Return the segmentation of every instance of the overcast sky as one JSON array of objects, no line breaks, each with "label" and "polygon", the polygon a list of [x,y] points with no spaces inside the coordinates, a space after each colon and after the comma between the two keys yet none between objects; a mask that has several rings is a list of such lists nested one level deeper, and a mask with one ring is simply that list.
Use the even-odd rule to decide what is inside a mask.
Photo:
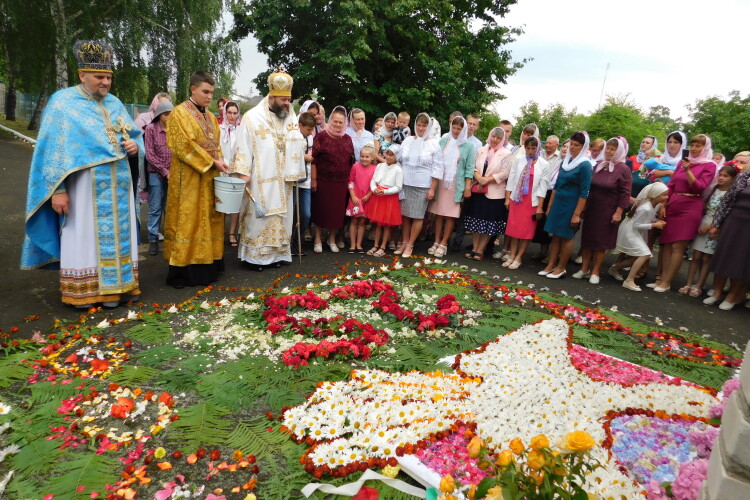
[{"label": "overcast sky", "polygon": [[[625,2],[613,2],[609,0],[519,0],[502,23],[509,26],[523,26],[525,32],[509,47],[515,59],[533,58],[500,89],[507,98],[494,104],[501,117],[513,119],[522,104],[534,99],[543,107],[558,102],[584,113],[592,112],[599,104],[606,67],[610,64],[604,88],[604,96],[627,94],[643,109],[656,105],[668,106],[674,117],[689,118],[685,105],[694,103],[696,99],[716,95],[724,97],[732,90],[739,90],[743,96],[750,94],[750,67],[745,53],[750,46],[750,30],[746,27],[750,17],[750,0],[714,0],[710,2],[693,0],[632,0]],[[248,95],[256,92],[250,81],[266,67],[266,58],[258,53],[256,40],[250,38],[241,42],[242,62],[235,84],[236,93]]]}]

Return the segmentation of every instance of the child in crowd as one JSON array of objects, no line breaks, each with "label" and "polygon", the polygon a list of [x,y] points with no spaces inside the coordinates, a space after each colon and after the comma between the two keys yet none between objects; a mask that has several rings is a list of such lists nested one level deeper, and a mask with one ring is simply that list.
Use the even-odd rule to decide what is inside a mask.
[{"label": "child in crowd", "polygon": [[506,237],[511,239],[509,258],[501,265],[510,269],[516,269],[521,266],[523,257],[536,231],[537,221],[542,219],[544,201],[547,194],[548,186],[547,172],[548,166],[547,161],[539,157],[540,144],[538,139],[533,136],[526,139],[525,144],[525,156],[518,155],[513,162],[506,185],[505,205],[509,212],[507,225],[505,233]]},{"label": "child in crowd", "polygon": [[385,246],[389,239],[391,228],[400,225],[402,220],[399,193],[403,187],[403,172],[401,167],[398,163],[394,151],[389,149],[385,153],[385,162],[378,165],[370,182],[370,191],[375,195],[368,207],[368,214],[372,222],[377,224],[373,247],[366,254],[379,257],[383,257],[386,253]]},{"label": "child in crowd", "polygon": [[[299,232],[303,234],[308,234],[311,214],[311,194],[310,171],[312,159],[312,149],[314,132],[317,124],[316,113],[308,111],[300,114],[298,120],[300,133],[303,137],[305,142],[303,143],[305,167],[306,175],[304,179],[297,182],[296,187],[297,192],[294,198],[296,204],[298,199],[299,205],[299,219],[297,222],[300,226]],[[299,245],[296,241],[298,237],[296,229],[292,237],[293,243],[291,249],[293,256],[300,252]],[[297,211],[295,207],[294,217],[296,221],[297,216]],[[306,255],[303,251],[300,255]]]},{"label": "child in crowd", "polygon": [[171,101],[165,100],[158,103],[151,123],[145,127],[145,154],[147,162],[149,194],[148,225],[149,255],[159,255],[159,229],[166,205],[167,189],[170,173],[170,166],[172,155],[171,151],[167,145],[166,130],[166,124],[173,107]]},{"label": "child in crowd", "polygon": [[402,111],[397,116],[396,126],[393,130],[392,137],[392,143],[395,144],[400,145],[405,139],[411,135],[409,126],[410,116],[408,112]]},{"label": "child in crowd", "polygon": [[[649,185],[640,192],[637,200],[618,229],[617,244],[615,252],[626,254],[630,258],[619,261],[609,268],[609,274],[619,281],[623,281],[622,286],[627,289],[638,292],[642,290],[634,281],[641,267],[652,255],[647,242],[648,231],[653,228],[662,229],[667,223],[662,220],[655,220],[658,205],[666,202],[668,195],[668,190],[665,184],[658,182]],[[619,271],[628,266],[632,266],[625,281]]]},{"label": "child in crowd", "polygon": [[350,243],[349,254],[359,253],[364,254],[362,244],[368,213],[368,203],[373,193],[370,188],[372,178],[375,171],[374,161],[375,157],[375,149],[369,145],[364,145],[360,151],[360,161],[352,166],[348,184],[350,199],[345,214],[352,218],[349,225]]},{"label": "child in crowd", "polygon": [[[705,199],[704,215],[698,230],[698,235],[692,243],[693,255],[688,272],[686,285],[679,289],[680,294],[698,297],[702,294],[702,290],[709,273],[709,265],[717,245],[717,239],[711,238],[708,233],[716,211],[720,204],[723,197],[727,192],[732,184],[738,172],[735,167],[727,165],[720,168],[715,187]],[[697,282],[692,285],[697,273],[698,277]]]}]

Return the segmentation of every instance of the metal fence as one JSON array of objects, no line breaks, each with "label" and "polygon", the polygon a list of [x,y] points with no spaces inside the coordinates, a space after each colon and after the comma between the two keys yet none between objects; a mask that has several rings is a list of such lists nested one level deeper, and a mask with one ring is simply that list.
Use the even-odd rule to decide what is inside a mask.
[{"label": "metal fence", "polygon": [[[39,96],[35,94],[29,94],[21,92],[17,92],[16,119],[20,121],[30,122],[38,101]],[[125,108],[132,118],[136,117],[140,114],[149,110],[149,105],[145,104],[136,104],[124,103]],[[0,81],[0,100],[1,110],[4,110],[6,94],[6,86],[4,82]]]}]

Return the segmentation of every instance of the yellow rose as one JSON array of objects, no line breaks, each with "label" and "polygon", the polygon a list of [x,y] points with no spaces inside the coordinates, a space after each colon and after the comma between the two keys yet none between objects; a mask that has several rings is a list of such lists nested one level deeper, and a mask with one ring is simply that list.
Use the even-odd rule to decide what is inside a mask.
[{"label": "yellow rose", "polygon": [[597,444],[590,434],[584,431],[573,431],[566,436],[565,441],[564,448],[573,451],[587,451]]},{"label": "yellow rose", "polygon": [[439,487],[440,491],[447,493],[453,492],[455,488],[455,482],[450,474],[449,474],[441,478]]},{"label": "yellow rose", "polygon": [[484,498],[486,500],[503,500],[503,495],[501,486],[495,486],[491,488],[490,488]]},{"label": "yellow rose", "polygon": [[166,450],[162,447],[158,447],[154,452],[154,458],[159,459],[161,459],[165,457],[166,455]]},{"label": "yellow rose", "polygon": [[538,450],[544,448],[550,448],[550,443],[548,439],[545,435],[537,435],[531,439],[530,447]]},{"label": "yellow rose", "polygon": [[544,455],[542,451],[538,450],[531,450],[527,458],[527,463],[529,467],[535,470],[541,469],[546,463]]},{"label": "yellow rose", "polygon": [[470,458],[474,458],[478,457],[482,448],[483,444],[479,436],[475,436],[471,440],[467,447],[468,454]]},{"label": "yellow rose", "polygon": [[519,438],[515,438],[510,442],[509,447],[512,451],[514,453],[517,455],[521,455],[524,451],[525,447],[521,439]]},{"label": "yellow rose", "polygon": [[504,450],[499,453],[494,465],[503,467],[508,466],[513,460],[513,454],[511,450]]}]

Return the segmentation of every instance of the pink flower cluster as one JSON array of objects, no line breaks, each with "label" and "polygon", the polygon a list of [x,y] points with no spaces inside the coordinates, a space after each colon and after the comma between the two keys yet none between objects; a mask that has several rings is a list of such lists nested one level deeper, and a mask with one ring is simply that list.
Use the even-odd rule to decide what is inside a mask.
[{"label": "pink flower cluster", "polygon": [[458,431],[434,442],[425,448],[420,448],[416,450],[415,454],[423,464],[441,476],[449,474],[458,482],[462,484],[479,484],[488,474],[478,467],[478,459],[468,457],[468,444],[470,439],[466,437],[467,427],[459,427]]},{"label": "pink flower cluster", "polygon": [[740,378],[733,378],[726,381],[722,387],[722,397],[720,402],[709,410],[709,416],[712,418],[722,418],[726,403],[733,392],[740,388]]},{"label": "pink flower cluster", "polygon": [[696,500],[699,495],[703,481],[707,478],[708,464],[708,459],[697,459],[681,465],[679,475],[672,485],[672,496],[677,500]]},{"label": "pink flower cluster", "polygon": [[680,384],[682,379],[666,377],[663,372],[654,370],[611,357],[596,351],[590,350],[573,343],[569,350],[571,362],[578,369],[594,380],[615,383],[625,386],[652,383],[671,383]]}]

